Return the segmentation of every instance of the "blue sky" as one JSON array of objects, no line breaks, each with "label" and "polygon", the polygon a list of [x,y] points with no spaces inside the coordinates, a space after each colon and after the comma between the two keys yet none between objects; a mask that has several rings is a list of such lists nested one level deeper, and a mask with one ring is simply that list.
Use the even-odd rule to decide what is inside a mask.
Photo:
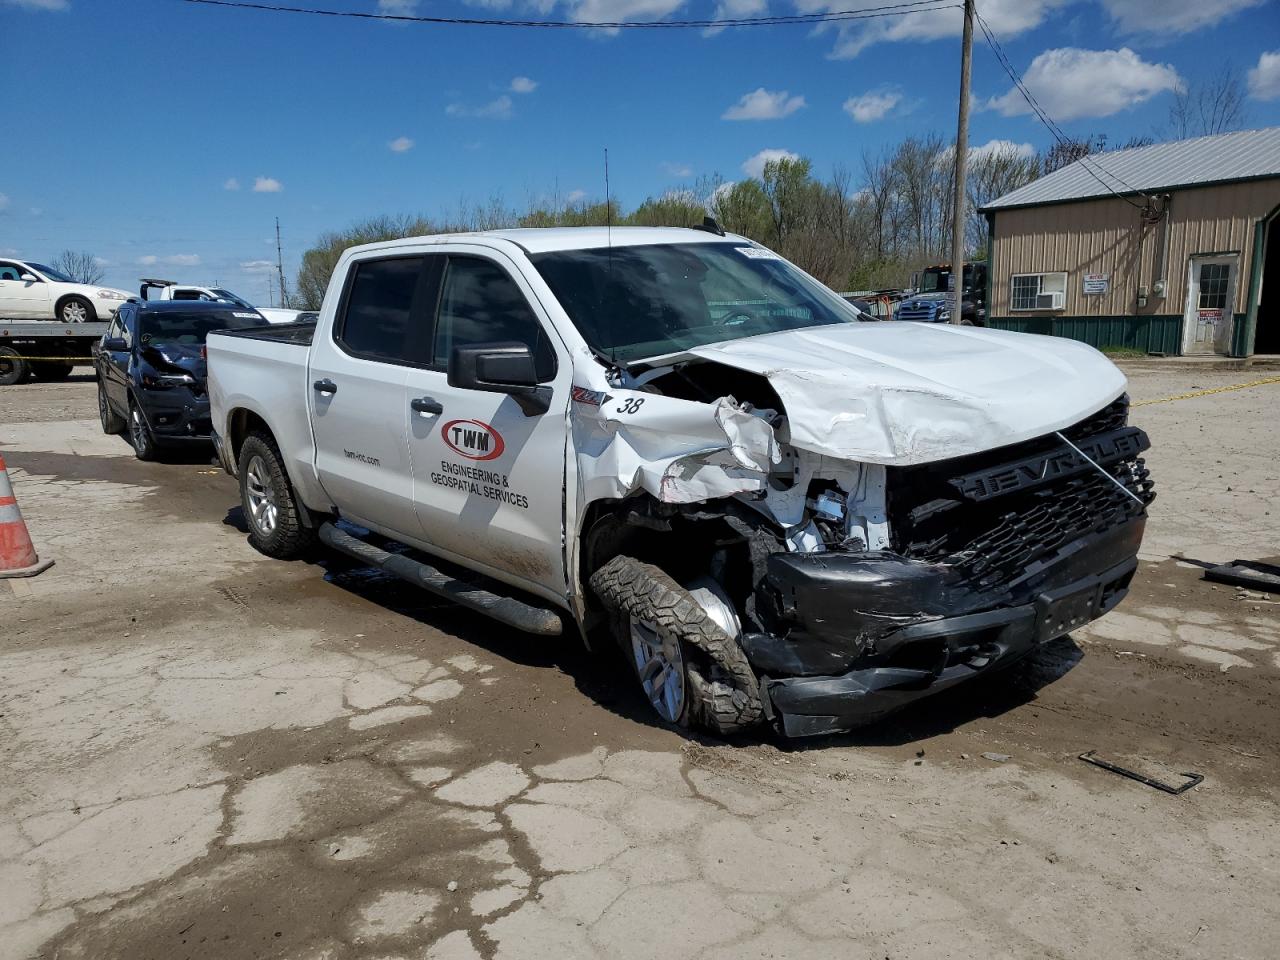
[{"label": "blue sky", "polygon": [[[959,47],[956,10],[832,26],[622,32],[422,26],[220,9],[167,0],[0,0],[0,81],[22,107],[10,117],[0,158],[0,251],[41,261],[66,248],[90,251],[106,261],[107,282],[131,290],[141,274],[223,284],[265,304],[268,262],[274,261],[274,216],[281,219],[290,276],[302,251],[322,232],[380,212],[441,214],[497,194],[518,209],[557,190],[562,197],[603,195],[602,150],[609,147],[612,191],[626,205],[713,174],[739,179],[763,150],[808,156],[822,175],[914,133],[954,134]],[[1273,0],[979,0],[978,7],[1050,113],[1071,136],[1105,132],[1113,142],[1163,129],[1173,88],[1228,61],[1249,81],[1248,126],[1280,125],[1280,2]],[[452,16],[601,20],[746,16],[879,6],[888,0],[307,0],[310,7]],[[1011,84],[979,37],[975,43],[973,146],[1001,139],[1041,149],[1050,136],[1009,92]]]}]

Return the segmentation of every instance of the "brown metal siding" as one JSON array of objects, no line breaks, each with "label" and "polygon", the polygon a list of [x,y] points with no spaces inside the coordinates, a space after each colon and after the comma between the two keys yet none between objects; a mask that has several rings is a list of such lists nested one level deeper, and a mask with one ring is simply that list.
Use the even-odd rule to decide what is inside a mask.
[{"label": "brown metal siding", "polygon": [[[995,212],[991,316],[1001,317],[1072,316],[1149,316],[1184,312],[1189,257],[1199,253],[1239,252],[1239,270],[1234,311],[1238,313],[1246,309],[1254,223],[1280,204],[1280,178],[1189,189],[1172,193],[1169,223],[1169,258],[1165,273],[1168,287],[1165,299],[1149,296],[1146,308],[1136,307],[1137,286],[1151,288],[1161,235],[1159,226],[1142,224],[1138,210],[1122,199],[1110,198]],[[1009,311],[1011,278],[1014,274],[1067,271],[1067,293],[1064,311]],[[1081,288],[1084,273],[1108,273],[1112,281],[1108,294],[1084,297]]]}]

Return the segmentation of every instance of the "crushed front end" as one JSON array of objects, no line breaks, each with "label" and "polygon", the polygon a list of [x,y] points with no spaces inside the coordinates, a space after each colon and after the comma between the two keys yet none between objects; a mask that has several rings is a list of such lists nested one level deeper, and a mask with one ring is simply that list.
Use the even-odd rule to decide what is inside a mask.
[{"label": "crushed front end", "polygon": [[1123,598],[1133,577],[1153,486],[1141,454],[1150,445],[1142,430],[1127,425],[1128,401],[1124,395],[1088,418],[1058,432],[983,453],[908,467],[859,466],[856,474],[823,481],[823,463],[803,478],[807,524],[778,551],[755,550],[755,587],[745,606],[742,644],[778,725],[787,735],[800,736],[843,730],[871,721],[908,703],[1009,664],[1043,644],[1105,614]]}]

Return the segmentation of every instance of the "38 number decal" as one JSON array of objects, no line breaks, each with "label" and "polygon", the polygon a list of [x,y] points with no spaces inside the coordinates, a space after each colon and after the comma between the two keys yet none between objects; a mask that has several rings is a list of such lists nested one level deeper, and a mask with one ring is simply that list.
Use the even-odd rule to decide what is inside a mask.
[{"label": "38 number decal", "polygon": [[637,413],[645,402],[645,398],[629,398],[622,401],[617,409],[617,413],[622,414],[633,414]]}]

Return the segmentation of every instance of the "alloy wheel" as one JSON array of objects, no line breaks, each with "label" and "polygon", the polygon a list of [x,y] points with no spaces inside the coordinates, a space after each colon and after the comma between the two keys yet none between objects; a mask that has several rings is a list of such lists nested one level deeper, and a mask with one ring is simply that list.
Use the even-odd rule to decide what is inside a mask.
[{"label": "alloy wheel", "polygon": [[677,723],[685,712],[686,690],[686,673],[683,653],[679,639],[662,637],[652,623],[631,617],[629,626],[634,664],[643,689],[651,704],[661,717],[668,722]]},{"label": "alloy wheel", "polygon": [[63,320],[67,322],[79,323],[87,321],[88,313],[84,304],[78,301],[72,301],[63,306],[62,312]]},{"label": "alloy wheel", "polygon": [[279,511],[275,490],[267,465],[261,456],[254,456],[247,466],[245,487],[249,510],[249,518],[259,535],[267,537],[274,533],[278,523]]}]

